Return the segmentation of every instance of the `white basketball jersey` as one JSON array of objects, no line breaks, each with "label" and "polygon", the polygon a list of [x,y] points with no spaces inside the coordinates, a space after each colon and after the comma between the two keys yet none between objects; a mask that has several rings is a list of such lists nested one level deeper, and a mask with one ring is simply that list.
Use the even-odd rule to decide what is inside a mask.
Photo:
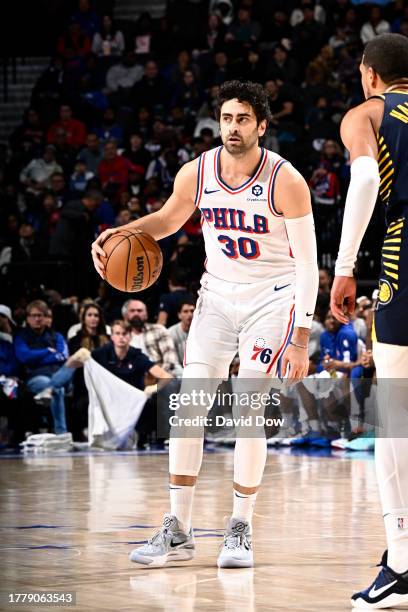
[{"label": "white basketball jersey", "polygon": [[223,147],[218,147],[200,155],[197,183],[196,205],[200,208],[202,215],[202,225],[206,251],[206,270],[215,277],[238,283],[249,283],[270,278],[280,278],[287,275],[294,276],[295,262],[291,252],[284,221],[283,215],[277,212],[273,203],[275,180],[279,169],[287,161],[276,154],[262,147],[260,161],[252,177],[238,188],[231,188],[222,180],[220,170],[220,154]]}]

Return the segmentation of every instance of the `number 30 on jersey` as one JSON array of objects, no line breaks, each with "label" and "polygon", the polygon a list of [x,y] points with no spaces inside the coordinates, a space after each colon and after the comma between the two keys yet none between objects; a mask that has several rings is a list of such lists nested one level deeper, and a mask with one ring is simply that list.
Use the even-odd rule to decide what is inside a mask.
[{"label": "number 30 on jersey", "polygon": [[228,257],[232,259],[236,259],[241,256],[249,260],[257,259],[260,255],[259,245],[258,242],[250,238],[245,237],[241,237],[236,240],[233,239],[229,236],[225,235],[221,235],[217,237],[219,242],[224,245],[222,252]]}]

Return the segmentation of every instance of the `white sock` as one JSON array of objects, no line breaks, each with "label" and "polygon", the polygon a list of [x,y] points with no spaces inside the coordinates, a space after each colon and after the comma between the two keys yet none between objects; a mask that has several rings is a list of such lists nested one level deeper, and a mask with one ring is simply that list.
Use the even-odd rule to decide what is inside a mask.
[{"label": "white sock", "polygon": [[308,423],[310,430],[315,431],[319,431],[320,427],[319,426],[319,421],[316,419],[308,419]]},{"label": "white sock", "polygon": [[171,484],[169,485],[170,497],[170,502],[171,508],[170,513],[178,519],[180,526],[185,533],[189,533],[191,526],[192,510],[195,488],[195,486],[186,486]]},{"label": "white sock", "polygon": [[240,518],[246,520],[251,526],[255,503],[257,496],[257,492],[251,494],[247,494],[234,490],[233,493],[233,507],[232,518]]},{"label": "white sock", "polygon": [[388,548],[387,565],[397,573],[405,573],[408,569],[408,512],[405,508],[404,510],[391,512],[384,516],[384,521],[386,532]]}]

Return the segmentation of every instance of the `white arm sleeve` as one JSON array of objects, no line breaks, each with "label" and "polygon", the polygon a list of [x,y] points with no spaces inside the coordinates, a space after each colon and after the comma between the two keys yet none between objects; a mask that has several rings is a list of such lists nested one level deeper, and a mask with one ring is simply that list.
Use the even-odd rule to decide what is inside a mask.
[{"label": "white arm sleeve", "polygon": [[353,276],[353,270],[361,242],[374,210],[380,182],[377,159],[367,156],[360,156],[355,159],[351,165],[351,177],[345,205],[340,246],[335,268],[335,276]]},{"label": "white arm sleeve", "polygon": [[310,213],[302,217],[294,218],[285,218],[285,224],[291,249],[295,259],[296,271],[295,308],[295,326],[307,328],[311,328],[317,297],[319,279],[317,259],[317,252],[315,231],[314,227],[313,214]]}]

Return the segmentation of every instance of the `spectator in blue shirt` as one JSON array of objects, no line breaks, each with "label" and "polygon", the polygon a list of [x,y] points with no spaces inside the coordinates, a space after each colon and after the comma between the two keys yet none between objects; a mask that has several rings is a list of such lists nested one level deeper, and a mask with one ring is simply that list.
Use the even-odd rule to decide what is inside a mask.
[{"label": "spectator in blue shirt", "polygon": [[34,398],[38,400],[50,399],[50,406],[54,424],[55,434],[67,433],[65,414],[64,388],[71,380],[74,374],[73,359],[69,366],[65,364],[68,357],[68,350],[66,342],[62,335],[49,329],[46,325],[46,318],[48,311],[48,307],[46,303],[40,300],[35,300],[28,305],[26,311],[26,327],[19,332],[15,340],[15,351],[17,359],[24,367],[25,373],[25,379],[28,389],[34,394]]},{"label": "spectator in blue shirt", "polygon": [[326,316],[325,323],[326,330],[322,333],[320,338],[321,350],[320,362],[318,367],[318,371],[326,370],[331,371],[339,371],[354,377],[355,373],[353,368],[361,368],[358,356],[358,337],[351,322],[347,324],[341,324],[337,321],[329,310]]}]

